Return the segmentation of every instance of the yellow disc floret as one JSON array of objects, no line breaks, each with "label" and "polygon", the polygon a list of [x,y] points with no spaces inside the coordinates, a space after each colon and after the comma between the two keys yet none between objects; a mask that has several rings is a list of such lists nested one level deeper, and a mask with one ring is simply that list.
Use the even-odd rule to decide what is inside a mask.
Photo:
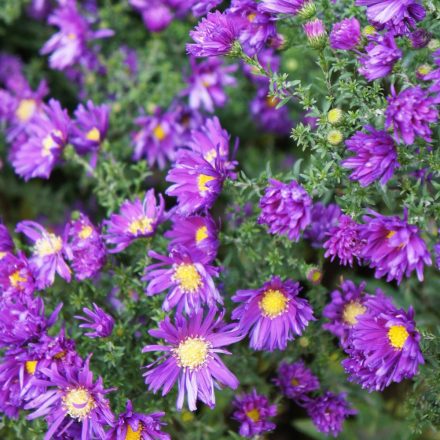
[{"label": "yellow disc floret", "polygon": [[202,226],[196,230],[196,243],[198,244],[202,241],[206,239],[208,236],[208,229],[206,226]]},{"label": "yellow disc floret", "polygon": [[365,313],[366,309],[366,307],[356,301],[352,301],[347,304],[344,308],[342,316],[343,316],[343,320],[346,324],[351,325],[355,325],[357,322],[358,315],[359,316]]},{"label": "yellow disc floret", "polygon": [[201,174],[198,176],[197,183],[199,192],[202,193],[206,192],[209,189],[207,185],[206,184],[211,181],[216,179],[214,178],[216,177],[212,176],[203,174]]},{"label": "yellow disc floret", "polygon": [[152,231],[152,227],[153,219],[152,219],[148,217],[141,217],[131,222],[129,226],[128,231],[133,234],[146,234]]},{"label": "yellow disc floret", "polygon": [[394,325],[389,328],[388,333],[388,338],[391,345],[393,347],[400,350],[403,348],[409,336],[409,334],[407,330],[404,326],[400,325]]},{"label": "yellow disc floret", "polygon": [[25,99],[21,100],[17,108],[15,113],[17,117],[21,122],[25,122],[29,120],[34,114],[36,109],[36,101],[32,99]]},{"label": "yellow disc floret", "polygon": [[100,142],[101,135],[99,130],[95,127],[93,127],[86,135],[86,139],[95,142]]},{"label": "yellow disc floret", "polygon": [[251,420],[254,422],[258,422],[260,419],[260,414],[258,409],[256,408],[253,409],[248,411],[246,411],[246,416]]},{"label": "yellow disc floret", "polygon": [[45,235],[36,241],[34,249],[36,254],[41,257],[52,255],[58,253],[62,248],[62,239],[58,236],[54,234],[50,233]]},{"label": "yellow disc floret", "polygon": [[259,306],[261,311],[263,315],[271,319],[275,318],[281,315],[286,311],[288,306],[289,298],[283,294],[280,290],[274,290],[270,289],[265,291],[262,298],[259,302]]},{"label": "yellow disc floret", "polygon": [[341,143],[343,139],[343,135],[341,131],[337,130],[332,130],[328,133],[327,137],[327,141],[332,145],[337,145]]},{"label": "yellow disc floret", "polygon": [[164,140],[167,134],[166,133],[162,126],[160,124],[156,126],[153,131],[153,136],[159,141],[160,141]]},{"label": "yellow disc floret", "polygon": [[327,115],[327,119],[329,123],[334,125],[339,123],[341,121],[343,113],[341,109],[337,108],[333,108],[335,109],[330,110]]},{"label": "yellow disc floret", "polygon": [[92,396],[84,387],[79,387],[68,390],[66,394],[62,397],[63,402],[63,406],[66,411],[71,417],[75,419],[82,420],[86,418],[89,414],[95,407],[95,402]]},{"label": "yellow disc floret", "polygon": [[176,267],[174,273],[173,278],[179,285],[181,290],[186,293],[193,293],[197,291],[202,284],[201,277],[196,267],[192,264],[181,264]]},{"label": "yellow disc floret", "polygon": [[79,237],[84,240],[88,238],[92,235],[93,231],[93,229],[92,227],[88,225],[84,225],[81,229],[78,234]]},{"label": "yellow disc floret", "polygon": [[25,366],[26,372],[32,375],[35,373],[38,362],[39,361],[32,360],[34,361],[26,361]]},{"label": "yellow disc floret", "polygon": [[22,277],[19,270],[18,270],[9,275],[9,280],[12,287],[16,288],[18,287],[20,283],[26,282],[28,280],[24,277]]},{"label": "yellow disc floret", "polygon": [[52,154],[52,150],[55,149],[60,148],[58,144],[55,140],[53,136],[60,138],[62,137],[62,133],[58,130],[53,130],[46,136],[44,138],[42,142],[42,156],[45,157],[49,156]]},{"label": "yellow disc floret", "polygon": [[142,425],[143,424],[139,423],[138,429],[135,431],[134,432],[130,425],[127,425],[127,430],[125,438],[125,440],[139,440],[141,439],[142,431]]},{"label": "yellow disc floret", "polygon": [[180,343],[178,347],[173,350],[179,366],[183,368],[188,368],[191,370],[196,369],[202,366],[206,361],[208,357],[210,344],[207,341],[200,337],[190,337]]}]

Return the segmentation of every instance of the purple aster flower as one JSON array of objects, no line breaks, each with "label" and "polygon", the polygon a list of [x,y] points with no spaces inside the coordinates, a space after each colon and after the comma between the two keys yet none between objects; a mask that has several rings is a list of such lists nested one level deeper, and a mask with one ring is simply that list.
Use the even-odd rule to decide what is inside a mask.
[{"label": "purple aster flower", "polygon": [[259,10],[273,14],[280,14],[297,15],[307,5],[313,2],[310,0],[262,0],[259,6]]},{"label": "purple aster flower", "polygon": [[259,204],[262,211],[258,219],[258,223],[267,225],[270,233],[273,234],[287,235],[290,240],[298,241],[300,234],[311,222],[311,216],[312,200],[306,191],[294,180],[287,184],[274,179],[269,179],[269,184],[265,191],[264,195],[260,200]]},{"label": "purple aster flower", "polygon": [[327,390],[323,395],[308,401],[306,405],[306,409],[318,431],[328,435],[329,434],[335,437],[337,437],[342,430],[344,420],[351,415],[357,414],[356,410],[352,409],[346,399],[346,393],[341,393],[337,395]]},{"label": "purple aster flower", "polygon": [[257,394],[255,389],[250,393],[237,396],[233,402],[234,411],[232,418],[240,423],[239,434],[244,437],[252,438],[266,432],[274,430],[277,426],[272,422],[269,419],[276,416],[277,412],[277,406],[270,404],[268,398],[263,395]]},{"label": "purple aster flower", "polygon": [[28,8],[27,9],[27,13],[33,18],[37,20],[41,20],[46,19],[47,15],[48,16],[52,9],[52,1],[50,0],[32,0],[32,1]]},{"label": "purple aster flower", "polygon": [[14,244],[12,239],[6,226],[1,223],[0,224],[0,261],[7,254],[5,253],[10,253],[12,252],[14,248]]},{"label": "purple aster flower", "polygon": [[92,153],[92,164],[96,165],[97,156],[100,146],[107,134],[108,129],[110,108],[106,105],[95,106],[93,102],[89,100],[85,106],[79,105],[75,112],[75,120],[72,126],[70,142],[73,144],[79,154],[83,155],[88,153]]},{"label": "purple aster flower", "polygon": [[411,378],[417,374],[419,365],[424,363],[420,345],[421,336],[416,329],[414,318],[414,311],[411,306],[407,313],[402,309],[397,309],[389,298],[388,298],[378,289],[375,296],[370,296],[364,304],[368,308],[366,312],[358,316],[356,324],[350,329],[348,344],[346,351],[349,357],[341,363],[350,375],[349,380],[360,384],[370,391],[380,391],[394,382],[399,382],[407,378]]},{"label": "purple aster flower", "polygon": [[140,130],[133,135],[133,142],[134,148],[133,159],[137,161],[145,158],[150,166],[154,166],[157,163],[160,169],[164,169],[168,161],[174,162],[176,155],[176,148],[180,139],[180,135],[183,130],[177,121],[177,113],[173,111],[169,111],[163,112],[159,107],[153,115],[140,117],[135,120],[136,124],[140,126]]},{"label": "purple aster flower", "polygon": [[150,189],[146,194],[142,202],[138,197],[132,202],[126,200],[121,206],[119,214],[111,214],[110,219],[103,221],[107,231],[105,237],[108,245],[115,245],[109,252],[114,253],[121,252],[135,240],[139,238],[148,237],[153,235],[159,223],[163,220],[164,208],[164,201],[162,195],[159,193],[159,204],[157,202],[154,189]]},{"label": "purple aster flower", "polygon": [[104,390],[101,377],[93,383],[93,374],[89,368],[89,357],[82,367],[74,366],[68,367],[63,371],[54,363],[50,368],[42,368],[42,373],[46,375],[48,379],[37,381],[42,385],[48,386],[48,390],[26,404],[25,409],[36,410],[27,416],[28,421],[45,415],[49,428],[44,438],[48,440],[56,436],[70,425],[77,424],[81,426],[81,439],[98,438],[104,440],[106,435],[104,427],[113,423],[113,415],[110,409],[108,400],[104,396],[112,390]]},{"label": "purple aster flower", "polygon": [[286,135],[290,132],[293,123],[290,117],[288,107],[284,106],[276,108],[279,102],[279,100],[275,97],[268,96],[269,91],[267,87],[263,89],[259,89],[255,98],[251,101],[250,106],[251,114],[256,122],[263,130],[279,135]]},{"label": "purple aster flower", "polygon": [[240,304],[232,313],[232,319],[240,321],[240,328],[250,335],[250,347],[256,350],[262,350],[273,351],[274,349],[285,350],[287,346],[287,342],[293,340],[295,336],[300,336],[311,320],[315,320],[311,306],[307,300],[299,297],[299,293],[302,289],[298,283],[291,280],[282,281],[279,277],[273,276],[271,280],[267,282],[260,289],[238,290],[231,300]]},{"label": "purple aster flower", "polygon": [[341,21],[334,24],[332,30],[330,34],[330,44],[331,48],[335,49],[346,50],[353,50],[359,45],[361,38],[360,22],[356,18],[352,17],[353,18],[347,18]]},{"label": "purple aster flower", "polygon": [[315,19],[312,21],[310,21],[304,24],[303,27],[304,32],[311,46],[315,48],[320,48],[326,43],[327,35],[323,21],[319,19]]},{"label": "purple aster flower", "polygon": [[322,315],[330,321],[323,324],[323,328],[327,330],[339,338],[342,346],[344,347],[350,330],[357,322],[358,317],[363,314],[366,310],[365,302],[369,296],[365,291],[366,282],[363,282],[358,286],[350,280],[344,280],[339,288],[331,292],[331,302],[324,307]]},{"label": "purple aster flower", "polygon": [[0,288],[2,299],[9,299],[20,298],[23,296],[28,297],[34,293],[35,289],[35,281],[28,261],[24,253],[18,252],[16,256],[10,253],[5,254],[5,256],[0,259]]},{"label": "purple aster flower", "polygon": [[226,367],[219,356],[220,353],[229,354],[223,347],[239,341],[242,337],[235,326],[223,324],[223,314],[215,320],[215,310],[211,308],[204,319],[202,311],[187,320],[181,315],[176,316],[174,326],[168,316],[159,325],[159,329],[149,331],[150,335],[156,338],[164,339],[165,344],[157,345],[148,345],[143,348],[142,352],[161,351],[166,353],[160,358],[162,362],[157,366],[150,365],[144,376],[149,389],[155,393],[162,388],[162,395],[167,394],[178,381],[178,395],[176,405],[178,410],[182,409],[186,394],[189,409],[192,411],[196,410],[196,400],[200,400],[213,409],[215,405],[214,387],[227,386],[233,389],[237,388],[239,383],[237,379]]},{"label": "purple aster flower", "polygon": [[432,55],[434,59],[435,63],[438,67],[437,69],[434,69],[425,75],[423,79],[429,81],[433,81],[433,83],[429,89],[430,93],[436,93],[440,92],[440,48],[439,50],[435,51]]},{"label": "purple aster flower", "polygon": [[361,226],[360,237],[365,242],[360,256],[370,263],[370,267],[375,268],[375,278],[386,276],[386,281],[397,280],[399,285],[404,275],[408,278],[414,270],[416,270],[419,281],[423,281],[423,272],[424,264],[431,265],[432,263],[430,255],[424,241],[420,236],[418,226],[407,224],[407,210],[402,220],[397,216],[384,216],[370,209],[367,215],[363,217],[365,224]]},{"label": "purple aster flower", "polygon": [[367,6],[367,18],[376,28],[381,29],[385,28],[392,31],[396,35],[408,34],[410,29],[415,27],[417,22],[423,20],[426,14],[425,10],[418,0],[356,0],[356,6]]},{"label": "purple aster flower", "polygon": [[359,260],[364,244],[360,236],[361,230],[361,226],[350,217],[346,215],[341,215],[338,220],[338,224],[329,230],[328,237],[329,237],[323,246],[326,250],[325,254],[325,258],[331,258],[331,262],[338,256],[341,265],[350,265],[351,268],[355,257],[359,262]]},{"label": "purple aster flower", "polygon": [[358,70],[369,82],[379,78],[382,78],[390,74],[395,64],[402,56],[402,52],[398,47],[395,42],[393,34],[388,33],[383,36],[379,35],[372,36],[369,38],[370,42],[365,48],[366,54],[360,57],[359,60],[361,66]]},{"label": "purple aster flower", "polygon": [[439,115],[436,105],[437,101],[435,97],[430,97],[421,87],[418,86],[405,89],[397,95],[392,88],[392,95],[388,98],[388,106],[385,112],[386,121],[384,126],[389,129],[393,129],[396,142],[402,141],[410,146],[414,143],[416,136],[419,136],[428,142],[432,142],[431,135],[431,130],[429,124],[437,122]]},{"label": "purple aster flower", "polygon": [[[171,249],[171,251],[168,257],[159,254],[153,251],[149,251],[148,255],[152,258],[159,260],[159,263],[152,264],[145,269],[145,275],[142,280],[149,282],[146,291],[147,295],[152,296],[167,290],[169,291],[163,303],[163,310],[168,311],[175,307],[180,314],[184,310],[188,315],[198,312],[205,303],[211,309],[215,309],[217,303],[223,304],[223,300],[218,291],[214,283],[213,278],[218,276],[219,270],[213,266],[196,259],[194,254],[182,247]],[[169,268],[163,266],[170,266]]]},{"label": "purple aster flower", "polygon": [[434,252],[436,265],[437,269],[439,269],[440,271],[440,242],[434,245]]},{"label": "purple aster flower", "polygon": [[161,32],[169,26],[174,17],[174,12],[166,0],[129,0],[129,4],[141,14],[146,28],[151,32]]},{"label": "purple aster flower", "polygon": [[64,234],[64,252],[67,258],[71,263],[77,279],[82,280],[88,278],[92,278],[98,274],[106,262],[106,248],[102,237],[99,232],[91,222],[88,217],[81,213],[77,219],[69,222],[66,226]]},{"label": "purple aster flower", "polygon": [[195,17],[199,17],[204,16],[210,11],[217,6],[223,1],[221,0],[196,0],[192,7],[192,12]]},{"label": "purple aster flower", "polygon": [[88,328],[92,330],[84,334],[86,336],[90,338],[105,338],[110,336],[113,330],[114,324],[114,319],[109,315],[101,308],[94,303],[93,304],[94,311],[84,307],[82,310],[87,317],[79,316],[74,316],[76,319],[84,321],[86,323],[78,325],[81,328]]},{"label": "purple aster flower", "polygon": [[165,412],[157,412],[149,414],[134,413],[132,404],[129,399],[126,404],[126,411],[119,415],[114,427],[109,432],[108,430],[106,440],[170,440],[170,436],[162,431],[162,427],[166,425],[161,419],[165,416]]},{"label": "purple aster flower", "polygon": [[355,133],[352,137],[345,141],[348,150],[354,152],[355,156],[349,158],[342,161],[342,166],[353,170],[350,179],[359,182],[361,186],[365,187],[378,180],[383,185],[387,183],[392,177],[395,169],[399,167],[397,152],[394,142],[391,136],[384,131],[380,130],[376,130],[370,125],[365,126],[366,133],[359,131]]},{"label": "purple aster flower", "polygon": [[311,245],[315,248],[321,248],[328,236],[328,234],[332,227],[337,226],[339,218],[341,215],[341,210],[337,204],[330,204],[326,206],[320,202],[318,202],[313,204],[311,211],[311,220],[310,224],[304,232],[304,237],[311,242]]},{"label": "purple aster flower", "polygon": [[63,258],[63,241],[61,237],[49,232],[39,224],[33,221],[22,221],[16,225],[16,231],[24,234],[34,243],[33,248],[33,253],[30,259],[30,266],[35,278],[36,285],[38,289],[43,289],[53,284],[55,276],[55,272],[59,274],[62,278],[69,282],[71,279],[71,272]]},{"label": "purple aster flower", "polygon": [[[280,56],[275,53],[274,49],[270,48],[264,48],[256,55],[259,63],[266,71],[275,72],[279,70],[281,62]],[[243,70],[246,76],[258,86],[267,90],[270,82],[269,78],[261,74],[259,70],[252,66],[246,63],[243,63]]]},{"label": "purple aster flower", "polygon": [[10,159],[16,173],[26,180],[38,177],[48,179],[55,165],[59,162],[62,150],[67,142],[67,138],[70,122],[67,111],[62,109],[59,102],[51,99],[48,105],[44,105],[43,112],[38,114],[28,123],[26,131],[28,136],[24,141],[17,141],[13,147],[10,155]]},{"label": "purple aster flower", "polygon": [[101,29],[97,31],[92,31],[86,19],[81,15],[77,9],[76,2],[70,1],[66,1],[48,17],[48,23],[59,28],[59,31],[52,36],[45,44],[41,50],[41,54],[45,55],[50,54],[49,61],[50,67],[54,69],[63,70],[74,65],[88,57],[93,55],[88,46],[89,41],[96,39],[105,38],[113,36],[113,31],[109,29]]},{"label": "purple aster flower", "polygon": [[226,55],[232,51],[234,43],[237,41],[241,32],[247,24],[247,20],[235,14],[223,14],[218,11],[211,13],[201,20],[194,30],[190,32],[190,36],[195,42],[186,46],[188,54],[198,57],[204,57]]},{"label": "purple aster flower", "polygon": [[172,216],[173,228],[165,233],[165,237],[170,239],[169,249],[179,246],[185,247],[191,255],[195,256],[197,260],[207,264],[213,261],[216,257],[219,245],[218,236],[218,228],[215,222],[209,214],[203,216],[194,216],[184,217],[176,215]]},{"label": "purple aster flower", "polygon": [[318,390],[320,386],[318,378],[312,373],[310,369],[305,366],[304,362],[301,360],[291,364],[283,362],[279,365],[278,372],[278,377],[273,381],[281,390],[284,395],[289,398],[301,402],[306,398],[307,394],[312,392]]},{"label": "purple aster flower", "polygon": [[189,96],[189,106],[193,109],[204,109],[209,112],[214,112],[215,107],[223,107],[226,103],[228,98],[224,90],[225,86],[236,86],[236,79],[230,74],[237,70],[237,65],[224,66],[222,60],[218,58],[210,58],[198,64],[194,57],[190,57],[191,75],[187,78],[188,88],[183,91],[183,94]]},{"label": "purple aster flower", "polygon": [[426,30],[422,28],[414,31],[409,35],[412,45],[412,47],[416,49],[420,49],[426,47],[429,43],[432,37],[432,35]]}]

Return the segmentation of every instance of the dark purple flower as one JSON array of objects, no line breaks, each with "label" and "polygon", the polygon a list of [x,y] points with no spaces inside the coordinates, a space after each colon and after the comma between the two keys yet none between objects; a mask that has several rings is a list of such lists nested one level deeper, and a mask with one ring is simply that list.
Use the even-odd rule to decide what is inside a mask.
[{"label": "dark purple flower", "polygon": [[199,399],[213,409],[215,405],[214,387],[227,386],[233,389],[237,388],[239,383],[237,379],[226,367],[219,356],[220,353],[229,354],[223,347],[239,341],[242,337],[235,326],[223,324],[223,314],[215,319],[215,310],[211,309],[204,318],[202,310],[187,320],[180,315],[176,316],[174,326],[167,316],[159,325],[159,329],[149,331],[150,335],[164,340],[166,344],[156,345],[148,345],[143,348],[142,352],[162,351],[166,353],[160,357],[162,361],[159,365],[151,364],[144,376],[149,389],[155,393],[162,388],[162,395],[167,395],[177,381],[178,385],[177,409],[181,410],[186,396],[190,411],[196,410],[196,401]]},{"label": "dark purple flower", "polygon": [[326,206],[320,202],[318,202],[313,204],[311,211],[311,220],[310,224],[304,232],[304,238],[310,241],[312,246],[315,248],[320,248],[326,240],[329,232],[331,228],[337,226],[339,218],[341,215],[341,211],[338,205],[334,204],[330,204]]},{"label": "dark purple flower", "polygon": [[0,223],[0,260],[5,257],[7,253],[11,253],[12,252],[14,248],[14,244],[9,232],[7,228],[4,224]]},{"label": "dark purple flower", "polygon": [[78,325],[82,328],[90,329],[90,332],[83,334],[90,338],[105,338],[110,336],[113,330],[114,324],[114,319],[109,315],[101,308],[94,303],[93,304],[94,311],[84,307],[83,311],[86,317],[80,316],[75,316],[73,317],[86,323]]},{"label": "dark purple flower", "polygon": [[323,246],[326,250],[325,254],[325,258],[331,258],[331,262],[337,257],[339,258],[340,264],[352,266],[355,258],[359,260],[363,247],[363,242],[360,236],[361,226],[350,217],[346,215],[341,215],[338,220],[338,224],[329,230],[328,237],[329,237]]},{"label": "dark purple flower", "polygon": [[379,35],[369,37],[369,44],[365,47],[366,54],[360,57],[359,60],[361,66],[358,70],[369,82],[379,78],[382,78],[390,74],[395,64],[402,56],[402,52],[396,44],[392,33],[388,33],[383,36]]},{"label": "dark purple flower", "polygon": [[37,20],[41,20],[46,19],[46,18],[51,11],[53,6],[51,0],[32,0],[32,1],[28,8],[27,9],[27,13],[33,18]]},{"label": "dark purple flower", "polygon": [[188,54],[198,57],[226,55],[231,52],[234,44],[238,39],[241,32],[247,24],[248,21],[239,16],[230,14],[223,14],[217,10],[213,13],[208,13],[207,17],[202,20],[190,34],[195,43],[186,45]]},{"label": "dark purple flower", "polygon": [[243,290],[238,290],[231,299],[240,305],[232,312],[232,319],[240,321],[240,328],[247,333],[250,333],[250,347],[256,350],[272,351],[276,349],[285,350],[287,346],[287,342],[293,340],[296,336],[300,336],[311,320],[315,320],[311,306],[307,300],[299,297],[299,293],[302,289],[298,283],[291,280],[282,281],[279,277],[274,276],[259,289]]},{"label": "dark purple flower", "polygon": [[294,180],[287,184],[274,179],[269,179],[269,184],[265,191],[264,195],[260,200],[259,204],[262,211],[258,219],[258,223],[267,225],[270,233],[273,234],[287,235],[290,240],[299,241],[300,233],[310,224],[311,218],[311,214],[312,200],[306,191]]},{"label": "dark purple flower", "polygon": [[16,256],[10,253],[4,253],[4,256],[0,258],[0,290],[3,299],[12,299],[23,296],[28,297],[35,291],[35,281],[28,261],[24,253],[18,252]]},{"label": "dark purple flower", "polygon": [[106,435],[104,427],[113,423],[113,415],[110,409],[109,402],[104,396],[112,390],[104,390],[101,377],[93,383],[93,374],[89,368],[89,357],[82,367],[74,366],[66,367],[62,371],[54,362],[50,368],[42,368],[42,373],[48,378],[37,382],[48,387],[47,391],[41,394],[26,404],[25,409],[35,410],[27,416],[28,421],[45,415],[49,428],[45,436],[45,440],[49,440],[73,423],[81,425],[81,439],[96,438],[104,440]]},{"label": "dark purple flower", "polygon": [[22,221],[16,225],[16,231],[24,234],[34,243],[33,248],[33,253],[30,259],[30,266],[34,276],[38,289],[43,289],[53,284],[55,276],[55,272],[59,274],[62,278],[69,282],[71,279],[71,270],[67,265],[63,258],[63,242],[62,238],[52,233],[50,233],[39,224],[33,221]]},{"label": "dark purple flower", "polygon": [[310,369],[305,366],[304,362],[301,359],[300,361],[293,363],[282,362],[279,366],[278,371],[278,375],[274,382],[281,390],[284,395],[289,398],[301,402],[306,398],[307,394],[312,392],[318,390],[320,386],[318,378],[314,375]]},{"label": "dark purple flower", "polygon": [[173,228],[165,233],[166,238],[171,239],[169,245],[170,250],[178,246],[182,246],[188,249],[189,253],[194,256],[203,263],[211,263],[216,257],[219,244],[218,237],[218,228],[215,222],[208,213],[204,216],[194,216],[184,217],[176,215],[172,216]]},{"label": "dark purple flower", "polygon": [[188,315],[199,312],[205,304],[211,309],[215,309],[217,304],[223,304],[223,300],[214,284],[213,277],[217,277],[219,273],[218,269],[195,258],[196,256],[186,249],[182,247],[171,249],[169,256],[163,256],[153,251],[149,251],[148,256],[161,261],[146,267],[143,281],[149,281],[146,292],[149,296],[158,294],[168,289],[168,293],[163,303],[163,310],[168,311],[176,307],[179,314],[184,310]]},{"label": "dark purple flower", "polygon": [[381,130],[376,130],[371,126],[364,126],[365,132],[358,131],[352,137],[345,141],[348,150],[354,152],[355,156],[349,158],[342,161],[342,166],[353,170],[350,179],[359,182],[361,186],[365,187],[376,181],[380,181],[382,185],[386,184],[392,177],[395,169],[399,167],[397,151],[396,147],[392,138],[389,134]]},{"label": "dark purple flower", "polygon": [[330,34],[330,44],[331,48],[335,49],[346,50],[353,50],[359,45],[361,38],[360,22],[356,18],[352,17],[353,18],[347,18],[341,21],[334,24],[332,30]]},{"label": "dark purple flower", "polygon": [[356,410],[352,409],[346,399],[346,393],[341,393],[337,395],[331,392],[327,391],[323,395],[308,401],[306,405],[306,409],[318,431],[328,435],[329,434],[335,437],[337,437],[342,430],[344,420],[351,415],[357,414]]},{"label": "dark purple flower", "polygon": [[370,209],[367,215],[363,217],[365,224],[361,226],[360,234],[360,238],[365,242],[361,252],[361,257],[365,259],[369,263],[370,267],[375,268],[375,278],[386,276],[386,281],[397,280],[399,285],[404,275],[408,278],[415,269],[419,281],[423,281],[423,271],[424,265],[431,265],[432,261],[424,240],[420,236],[418,227],[407,223],[407,212],[401,220],[398,216],[384,216]]},{"label": "dark purple flower", "polygon": [[384,126],[389,129],[393,129],[396,142],[403,142],[409,145],[414,143],[416,136],[423,138],[426,142],[432,142],[430,124],[437,122],[439,115],[436,105],[437,101],[436,98],[429,96],[421,87],[417,86],[405,89],[397,95],[392,88],[392,95],[388,98],[388,106],[385,112],[386,121]]},{"label": "dark purple flower", "polygon": [[262,0],[259,6],[259,10],[269,13],[276,14],[280,14],[297,15],[308,4],[313,2],[310,0]]},{"label": "dark purple flower", "polygon": [[437,269],[439,269],[440,271],[440,242],[435,244],[433,249],[434,249],[435,260]]},{"label": "dark purple flower", "polygon": [[215,7],[219,5],[222,1],[223,0],[195,0],[195,2],[192,7],[192,12],[195,17],[200,17],[205,15]]},{"label": "dark purple flower", "polygon": [[423,79],[427,81],[433,81],[433,83],[429,89],[430,93],[439,93],[440,91],[440,49],[438,49],[432,54],[435,64],[439,67],[436,69],[434,69],[426,74]]},{"label": "dark purple flower", "polygon": [[426,30],[422,28],[414,31],[409,35],[412,45],[412,47],[416,49],[420,49],[426,47],[429,43],[432,37],[432,35]]},{"label": "dark purple flower", "polygon": [[125,412],[119,415],[118,419],[110,431],[107,432],[106,440],[170,440],[170,436],[162,431],[162,427],[166,425],[161,419],[165,416],[165,412],[158,412],[147,414],[137,413],[133,411],[133,407],[131,401],[127,400]]},{"label": "dark purple flower", "polygon": [[411,378],[417,374],[419,365],[425,363],[419,346],[421,337],[417,330],[414,320],[414,311],[411,306],[407,313],[402,309],[397,309],[389,298],[388,298],[378,289],[375,296],[370,296],[364,303],[366,312],[358,316],[356,324],[350,329],[348,343],[346,350],[349,357],[341,363],[350,375],[349,380],[359,383],[365,389],[380,391],[394,382],[399,382],[407,378]]},{"label": "dark purple flower", "polygon": [[241,436],[251,438],[275,429],[276,425],[268,419],[276,416],[277,412],[277,406],[271,404],[266,396],[258,394],[255,389],[250,393],[237,396],[233,402],[234,411],[232,418],[240,423],[239,432]]},{"label": "dark purple flower", "polygon": [[110,219],[103,222],[106,228],[105,238],[108,245],[115,245],[109,252],[114,253],[121,252],[135,240],[139,238],[148,237],[153,235],[159,223],[163,220],[164,206],[163,196],[159,193],[159,202],[158,204],[153,188],[146,192],[143,202],[137,197],[133,202],[125,201],[121,206],[119,214],[111,214]]}]

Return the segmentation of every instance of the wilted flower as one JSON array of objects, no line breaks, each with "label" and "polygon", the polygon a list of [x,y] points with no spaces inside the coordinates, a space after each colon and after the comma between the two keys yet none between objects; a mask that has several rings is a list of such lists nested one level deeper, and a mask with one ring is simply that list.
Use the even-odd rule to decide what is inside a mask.
[{"label": "wilted flower", "polygon": [[73,316],[79,320],[85,321],[85,323],[78,326],[81,328],[88,328],[92,331],[90,331],[84,335],[90,338],[105,338],[110,336],[113,330],[114,324],[114,319],[109,315],[101,308],[94,303],[93,304],[94,311],[87,308],[83,308],[83,311],[86,317],[80,316]]},{"label": "wilted flower", "polygon": [[332,30],[330,34],[330,44],[331,48],[335,49],[346,50],[353,50],[359,45],[361,38],[360,23],[356,18],[352,17],[353,18],[347,18],[341,21],[334,24]]}]

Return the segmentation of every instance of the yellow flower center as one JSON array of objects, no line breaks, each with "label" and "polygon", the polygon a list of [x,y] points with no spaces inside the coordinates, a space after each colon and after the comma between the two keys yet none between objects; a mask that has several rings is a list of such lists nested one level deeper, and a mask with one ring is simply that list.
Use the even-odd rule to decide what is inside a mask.
[{"label": "yellow flower center", "polygon": [[267,97],[266,99],[266,103],[268,107],[273,108],[274,108],[278,105],[279,101],[276,97]]},{"label": "yellow flower center", "polygon": [[283,314],[287,309],[289,298],[284,295],[280,290],[276,290],[268,289],[264,294],[263,298],[260,300],[259,305],[261,311],[263,315],[271,319],[273,319]]},{"label": "yellow flower center", "polygon": [[202,241],[206,239],[208,236],[208,228],[205,226],[201,226],[203,227],[198,228],[196,232],[196,243],[198,244]]},{"label": "yellow flower center", "polygon": [[250,23],[251,21],[251,23],[256,19],[257,15],[256,13],[251,13],[247,15],[247,17]]},{"label": "yellow flower center", "polygon": [[65,410],[72,418],[82,420],[88,416],[90,412],[94,409],[95,405],[94,399],[87,390],[81,387],[80,387],[69,390],[63,397],[63,406]]},{"label": "yellow flower center", "polygon": [[39,255],[37,256],[43,257],[55,254],[62,250],[62,239],[54,234],[50,233],[37,240],[35,244],[35,252]]},{"label": "yellow flower center", "polygon": [[327,140],[331,145],[337,145],[343,140],[343,136],[340,130],[332,130],[328,133]]},{"label": "yellow flower center", "polygon": [[206,362],[208,356],[209,350],[209,345],[207,341],[200,337],[191,337],[183,341],[179,345],[174,351],[177,361],[178,365],[183,368],[190,368],[191,370],[196,369],[201,366]]},{"label": "yellow flower center", "polygon": [[35,361],[26,361],[25,366],[25,370],[26,368],[27,373],[32,375],[35,373],[38,362],[38,361],[33,360]]},{"label": "yellow flower center", "polygon": [[131,234],[137,234],[139,233],[144,234],[148,233],[152,231],[152,227],[153,219],[146,217],[141,217],[131,222],[128,229]]},{"label": "yellow flower center", "polygon": [[76,34],[74,33],[69,33],[67,36],[67,38],[71,40],[75,40],[76,38]]},{"label": "yellow flower center", "polygon": [[42,144],[43,148],[42,152],[42,156],[45,157],[49,156],[53,153],[50,151],[59,147],[58,143],[54,140],[53,135],[57,137],[61,137],[62,133],[58,130],[54,130],[50,133],[43,139]]},{"label": "yellow flower center", "polygon": [[432,67],[428,65],[425,64],[418,67],[417,72],[421,75],[426,75],[432,71]]},{"label": "yellow flower center", "polygon": [[98,142],[101,140],[101,135],[99,130],[97,129],[99,128],[93,127],[86,135],[86,139],[91,141]]},{"label": "yellow flower center", "polygon": [[393,348],[399,349],[399,350],[403,348],[409,335],[409,334],[405,327],[401,325],[394,325],[389,328],[388,333],[388,338]]},{"label": "yellow flower center", "polygon": [[139,440],[141,439],[142,431],[142,425],[143,424],[139,423],[138,429],[135,431],[134,432],[130,425],[127,425],[127,430],[125,438],[125,440]]},{"label": "yellow flower center", "polygon": [[364,36],[368,36],[376,34],[377,31],[376,30],[373,25],[368,25],[363,28],[362,33]]},{"label": "yellow flower center", "polygon": [[215,149],[211,149],[211,150],[207,152],[204,156],[205,160],[209,162],[209,163],[213,163],[215,160],[217,156],[217,151]]},{"label": "yellow flower center", "polygon": [[193,264],[180,264],[174,271],[173,279],[178,282],[181,289],[186,293],[195,293],[202,284],[201,278],[199,272]]},{"label": "yellow flower center", "polygon": [[18,270],[9,275],[9,280],[12,287],[17,288],[20,283],[25,282],[27,281],[26,277],[22,277],[19,270]]},{"label": "yellow flower center", "polygon": [[21,100],[17,108],[15,113],[17,117],[21,122],[25,122],[29,120],[34,114],[37,106],[36,103],[37,102],[33,99],[25,99]]},{"label": "yellow flower center", "polygon": [[260,419],[260,414],[258,409],[254,408],[254,409],[247,411],[246,412],[246,416],[254,422],[258,422]]},{"label": "yellow flower center", "polygon": [[159,124],[154,128],[153,133],[154,137],[159,141],[162,141],[166,136],[167,135],[165,131],[161,125]]},{"label": "yellow flower center", "polygon": [[292,386],[297,386],[299,385],[299,381],[295,378],[292,378],[290,383],[291,383]]},{"label": "yellow flower center", "polygon": [[387,239],[391,239],[396,233],[396,231],[389,231],[387,235],[386,236]]},{"label": "yellow flower center", "polygon": [[198,183],[198,189],[200,193],[203,193],[209,189],[207,185],[206,184],[211,181],[216,179],[215,178],[215,177],[203,174],[202,174],[198,176],[197,185]]},{"label": "yellow flower center", "polygon": [[5,252],[1,252],[0,250],[0,260],[1,260],[8,254]]},{"label": "yellow flower center", "polygon": [[355,325],[357,322],[357,317],[365,313],[366,309],[366,307],[356,301],[352,301],[345,306],[343,312],[343,321],[347,324],[351,325]]},{"label": "yellow flower center", "polygon": [[84,240],[88,238],[92,235],[93,231],[93,229],[92,227],[88,225],[84,225],[78,234],[79,237]]},{"label": "yellow flower center", "polygon": [[336,124],[341,121],[342,115],[342,110],[338,108],[333,108],[335,109],[330,110],[327,115],[328,122],[331,124]]}]

